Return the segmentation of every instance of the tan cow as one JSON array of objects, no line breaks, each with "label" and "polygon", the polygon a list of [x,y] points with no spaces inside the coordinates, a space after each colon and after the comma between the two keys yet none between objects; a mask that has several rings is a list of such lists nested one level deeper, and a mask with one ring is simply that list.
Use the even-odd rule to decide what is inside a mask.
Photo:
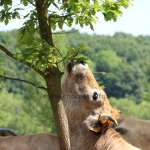
[{"label": "tan cow", "polygon": [[[113,150],[117,150],[117,146],[119,150],[138,150],[138,149],[130,145],[122,139],[117,132],[111,128],[106,129],[108,130],[103,131],[103,124],[101,124],[101,128],[100,130],[102,134],[96,136],[93,132],[89,132],[89,129],[96,128],[99,124],[94,125],[96,124],[94,123],[98,123],[99,118],[102,114],[106,114],[112,118],[117,119],[119,116],[119,111],[111,107],[105,93],[99,86],[89,68],[87,64],[80,62],[82,63],[70,64],[66,66],[64,73],[65,77],[64,78],[64,83],[62,87],[62,98],[65,108],[67,114],[69,129],[70,138],[71,150]],[[107,122],[111,124],[111,121]],[[114,147],[111,147],[113,143]],[[89,128],[88,130],[87,125]]]},{"label": "tan cow", "polygon": [[117,130],[125,140],[135,146],[144,150],[150,150],[150,121],[142,120],[134,118],[127,116],[120,116],[118,120],[118,124],[120,124],[115,128],[116,132]]},{"label": "tan cow", "polygon": [[0,137],[0,150],[59,150],[58,140],[56,135],[48,134],[33,134],[35,135],[19,136],[10,136]]},{"label": "tan cow", "polygon": [[111,128],[107,130],[106,131],[99,139],[96,143],[95,146],[94,150],[141,150],[129,144],[124,140],[123,139],[114,129]]}]

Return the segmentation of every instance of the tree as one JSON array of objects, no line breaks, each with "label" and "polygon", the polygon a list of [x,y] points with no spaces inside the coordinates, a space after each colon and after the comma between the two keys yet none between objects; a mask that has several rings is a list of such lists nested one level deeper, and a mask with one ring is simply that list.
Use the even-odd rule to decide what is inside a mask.
[{"label": "tree", "polygon": [[[2,8],[0,12],[0,21],[5,23],[7,25],[11,19],[21,18],[25,19],[23,26],[18,30],[18,48],[20,51],[13,53],[4,46],[0,45],[0,48],[5,54],[19,62],[24,64],[33,69],[42,76],[46,83],[47,87],[41,88],[47,91],[48,93],[52,108],[56,127],[59,143],[62,150],[66,149],[70,149],[68,132],[67,119],[65,113],[63,104],[60,97],[61,89],[61,78],[63,74],[59,68],[59,64],[63,62],[64,64],[72,59],[85,59],[80,53],[82,49],[84,49],[83,45],[77,48],[69,48],[65,57],[61,53],[61,49],[57,49],[57,44],[54,44],[53,38],[53,34],[56,34],[56,29],[63,29],[66,24],[69,28],[74,24],[78,24],[82,27],[85,25],[90,27],[93,31],[93,23],[96,23],[97,20],[96,15],[97,12],[102,12],[106,21],[112,20],[116,21],[118,16],[122,16],[122,12],[121,7],[127,8],[130,4],[130,0],[120,0],[114,1],[108,0],[104,1],[100,0],[87,1],[83,0],[78,1],[72,0],[64,0],[60,1],[48,0],[19,0],[14,5],[12,0],[1,0],[0,5]],[[25,13],[28,9],[28,11],[25,15],[21,13],[22,9]],[[5,73],[2,69],[0,73]],[[38,88],[42,87],[37,86]]]}]

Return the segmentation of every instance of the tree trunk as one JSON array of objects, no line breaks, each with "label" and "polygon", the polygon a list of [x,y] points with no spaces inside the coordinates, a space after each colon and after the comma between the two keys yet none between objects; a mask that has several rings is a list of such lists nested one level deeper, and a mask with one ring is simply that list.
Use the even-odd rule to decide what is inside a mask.
[{"label": "tree trunk", "polygon": [[[50,66],[51,67],[47,68],[45,74],[43,73],[45,75],[42,75],[44,78],[46,82],[49,96],[51,104],[54,117],[57,134],[60,147],[61,150],[70,150],[70,146],[68,128],[68,124],[66,114],[64,108],[63,103],[61,100],[60,93],[61,95],[61,77],[62,75],[58,68]],[[47,2],[49,1],[45,0],[36,0],[36,7],[38,20],[40,33],[41,38],[45,40],[49,45],[50,47],[54,47],[51,28],[50,23],[50,21],[48,17]],[[51,51],[52,50],[48,51],[51,52]]]},{"label": "tree trunk", "polygon": [[61,99],[61,78],[62,74],[58,69],[58,68],[52,68],[47,72],[49,72],[45,77],[46,85],[47,83],[48,92],[52,108],[55,122],[56,129],[59,143],[60,149],[61,150],[70,150],[69,132],[68,131],[68,123],[63,103]]}]

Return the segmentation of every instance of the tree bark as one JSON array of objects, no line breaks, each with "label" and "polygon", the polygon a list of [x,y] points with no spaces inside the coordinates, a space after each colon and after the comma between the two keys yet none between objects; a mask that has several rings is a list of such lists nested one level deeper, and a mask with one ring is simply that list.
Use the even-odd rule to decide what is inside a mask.
[{"label": "tree bark", "polygon": [[[61,99],[61,78],[62,74],[57,67],[55,67],[49,66],[51,67],[47,68],[45,73],[43,76],[46,82],[48,92],[51,104],[54,117],[57,134],[60,148],[60,150],[70,150],[70,145],[68,129],[68,124],[66,114],[64,108],[63,103]],[[49,45],[50,47],[54,47],[51,28],[50,23],[48,16],[48,11],[46,6],[47,0],[36,0],[36,7],[38,20],[39,24],[40,34],[41,38],[45,40]],[[50,51],[51,53],[51,50]]]},{"label": "tree bark", "polygon": [[53,47],[54,45],[53,41],[51,28],[49,22],[48,15],[48,11],[46,7],[46,4],[47,0],[36,0],[36,6],[37,14],[39,25],[40,32],[41,38],[45,40],[49,45]]},{"label": "tree bark", "polygon": [[69,138],[68,123],[63,103],[61,99],[61,79],[62,73],[57,69],[59,68],[53,68],[49,69],[48,70],[48,74],[45,76],[45,80],[47,85],[48,93],[52,108],[54,118],[56,127],[57,134],[60,148],[60,150],[70,150],[70,142]]}]

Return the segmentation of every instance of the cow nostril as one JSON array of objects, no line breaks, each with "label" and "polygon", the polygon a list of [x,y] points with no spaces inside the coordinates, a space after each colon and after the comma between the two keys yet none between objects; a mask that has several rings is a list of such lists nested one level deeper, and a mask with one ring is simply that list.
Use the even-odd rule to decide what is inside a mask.
[{"label": "cow nostril", "polygon": [[85,65],[85,62],[81,61],[79,62],[83,65]]},{"label": "cow nostril", "polygon": [[96,101],[98,97],[98,93],[96,92],[94,92],[92,97],[94,101]]}]

